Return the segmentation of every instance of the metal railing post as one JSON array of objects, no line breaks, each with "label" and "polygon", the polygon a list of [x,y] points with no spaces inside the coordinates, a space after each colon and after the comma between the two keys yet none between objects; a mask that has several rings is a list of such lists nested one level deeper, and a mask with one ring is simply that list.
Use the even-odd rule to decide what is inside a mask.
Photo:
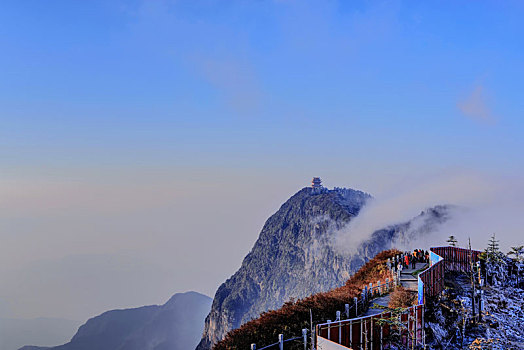
[{"label": "metal railing post", "polygon": [[349,347],[352,348],[353,346],[353,322],[354,321],[350,320],[350,332],[349,334],[350,338],[350,342]]},{"label": "metal railing post", "polygon": [[363,346],[363,331],[364,329],[363,322],[360,322],[360,349],[363,349],[362,344]]},{"label": "metal railing post", "polygon": [[304,345],[304,350],[307,350],[307,329],[302,329],[302,333]]},{"label": "metal railing post", "polygon": [[341,317],[341,313],[340,311],[336,311],[336,321],[338,321],[338,341],[340,345],[341,343],[341,321],[340,323]]},{"label": "metal railing post", "polygon": [[252,343],[254,344],[251,344],[251,350],[256,350],[256,344]]},{"label": "metal railing post", "polygon": [[317,327],[315,327],[312,329],[311,338],[311,350],[315,350],[316,341]]},{"label": "metal railing post", "polygon": [[279,342],[279,350],[283,350],[284,341],[284,337],[283,334],[279,334],[278,338]]}]

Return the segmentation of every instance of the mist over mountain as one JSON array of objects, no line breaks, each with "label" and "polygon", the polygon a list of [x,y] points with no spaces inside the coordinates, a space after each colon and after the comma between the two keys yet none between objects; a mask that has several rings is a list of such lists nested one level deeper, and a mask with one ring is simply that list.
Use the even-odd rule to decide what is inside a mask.
[{"label": "mist over mountain", "polygon": [[211,298],[196,292],[176,293],[163,305],[155,305],[123,310],[112,310],[90,319],[80,327],[69,343],[63,345],[51,347],[25,346],[20,350],[94,350],[177,350],[190,349],[196,346],[201,336],[205,317],[211,306]]},{"label": "mist over mountain", "polygon": [[327,291],[341,285],[366,262],[382,250],[390,248],[407,240],[413,235],[425,235],[449,219],[451,206],[439,206],[423,211],[419,216],[405,223],[394,224],[371,233],[367,239],[356,241],[350,251],[336,244],[352,244],[350,239],[341,243],[338,239],[340,232],[345,232],[347,237],[347,226],[359,213],[361,209],[372,197],[368,194],[356,190],[339,188],[317,191],[311,188],[304,188],[290,198],[265,223],[258,239],[237,272],[220,286],[216,292],[211,311],[207,317],[203,337],[196,350],[208,350],[229,331],[258,316],[265,311],[278,308],[285,302],[293,298],[302,298],[315,293]]},{"label": "mist over mountain", "polygon": [[438,230],[442,225],[452,219],[458,207],[451,205],[439,205],[422,211],[419,215],[404,223],[394,224],[373,232],[369,238],[360,244],[356,250],[358,255],[364,256],[368,258],[374,255],[378,251],[394,248],[405,250],[409,250],[415,247],[422,240]]}]

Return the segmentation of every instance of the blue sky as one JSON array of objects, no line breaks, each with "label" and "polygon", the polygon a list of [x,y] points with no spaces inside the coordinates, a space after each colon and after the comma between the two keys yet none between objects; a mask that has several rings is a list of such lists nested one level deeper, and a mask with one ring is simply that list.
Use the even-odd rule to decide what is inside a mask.
[{"label": "blue sky", "polygon": [[[279,158],[288,154],[303,160],[306,156],[349,157],[347,147],[359,153],[372,151],[369,161],[418,159],[428,155],[443,163],[486,167],[486,154],[492,166],[515,166],[514,162],[502,158],[517,157],[522,144],[521,87],[523,81],[521,3],[449,2],[436,5],[413,2],[351,2],[351,6],[333,1],[311,2],[278,1],[230,2],[203,1],[95,2],[88,3],[20,1],[4,4],[1,19],[2,66],[1,94],[4,149],[22,150],[13,161],[33,164],[44,156],[51,165],[76,165],[69,153],[102,158],[95,162],[163,162],[164,157],[175,154],[183,158],[194,153],[189,165],[210,160],[201,153],[224,159],[248,156],[248,163],[255,164],[265,155]],[[483,122],[463,115],[457,105],[479,87],[492,120]],[[131,151],[137,155],[132,159],[122,154]]]},{"label": "blue sky", "polygon": [[[351,186],[379,195],[402,183],[454,172],[520,180],[523,169],[524,92],[524,4],[520,1],[269,1],[4,1],[0,7],[0,165],[3,217],[4,258],[21,269],[45,260],[51,268],[67,258],[89,268],[88,257],[121,256],[122,267],[130,260],[158,266],[190,264],[210,278],[190,281],[186,269],[159,272],[157,283],[170,274],[174,280],[156,291],[146,290],[118,305],[121,286],[114,286],[115,297],[105,304],[87,303],[84,310],[60,309],[60,300],[46,305],[33,305],[9,290],[0,291],[0,308],[9,309],[13,317],[56,316],[82,319],[106,308],[160,302],[175,291],[193,289],[212,294],[215,287],[236,269],[256,238],[265,219],[293,192],[305,185],[312,176],[322,175],[329,186]],[[227,251],[223,263],[210,267],[207,260],[222,256]],[[50,247],[26,248],[36,242]],[[205,214],[210,223],[196,222]]]}]

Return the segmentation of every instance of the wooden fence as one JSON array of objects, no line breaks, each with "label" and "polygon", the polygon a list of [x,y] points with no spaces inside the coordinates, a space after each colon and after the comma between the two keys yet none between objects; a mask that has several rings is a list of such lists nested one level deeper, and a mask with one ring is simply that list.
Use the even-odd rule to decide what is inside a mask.
[{"label": "wooden fence", "polygon": [[331,322],[317,325],[316,331],[317,337],[317,350],[339,349],[340,345],[346,348],[357,349],[381,350],[390,348],[394,346],[412,347],[423,346],[424,342],[423,318],[424,316],[424,305],[418,305],[407,308],[403,313],[395,314],[389,311],[378,314],[353,319]]},{"label": "wooden fence", "polygon": [[418,275],[418,300],[419,304],[425,304],[427,297],[433,297],[441,293],[444,289],[444,280],[445,272],[450,271],[469,273],[472,265],[479,261],[480,251],[466,249],[462,248],[448,246],[446,247],[436,247],[430,248],[432,255],[432,265],[427,269]]}]

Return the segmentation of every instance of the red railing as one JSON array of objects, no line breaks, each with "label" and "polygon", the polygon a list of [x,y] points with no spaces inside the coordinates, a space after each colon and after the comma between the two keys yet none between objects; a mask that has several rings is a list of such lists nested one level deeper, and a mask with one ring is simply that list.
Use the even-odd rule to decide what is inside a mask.
[{"label": "red railing", "polygon": [[432,251],[442,257],[445,265],[446,271],[452,271],[468,273],[471,271],[471,265],[476,263],[479,259],[481,252],[479,251],[462,248],[447,246],[449,247],[436,247],[429,249]]},{"label": "red railing", "polygon": [[[348,349],[385,349],[398,345],[408,347],[424,346],[425,341],[424,328],[424,316],[425,300],[427,296],[437,296],[444,288],[444,279],[446,271],[454,271],[467,273],[471,271],[472,264],[476,264],[481,252],[457,247],[435,247],[430,249],[432,256],[432,265],[427,269],[418,275],[419,279],[419,304],[408,308],[399,315],[393,315],[390,310],[379,314],[332,322],[317,325],[316,329],[317,349],[338,349],[342,347]],[[371,286],[365,289],[369,295],[375,295],[374,291],[378,289],[381,295],[383,285],[379,286]],[[361,300],[364,304],[368,295]]]},{"label": "red railing", "polygon": [[480,251],[448,246],[449,247],[436,247],[430,248],[430,251],[435,254],[440,258],[439,261],[433,263],[433,265],[418,275],[419,281],[419,296],[418,298],[419,304],[425,304],[426,297],[433,297],[441,293],[444,289],[444,276],[446,271],[453,271],[467,273],[471,272],[471,266],[479,260]]},{"label": "red railing", "polygon": [[330,341],[351,349],[363,349],[376,350],[388,348],[393,345],[401,346],[409,348],[419,345],[422,346],[424,342],[423,319],[424,305],[417,305],[408,308],[397,316],[389,311],[378,314],[358,318],[327,323],[317,325],[317,349],[330,349],[335,347],[330,345]]}]

